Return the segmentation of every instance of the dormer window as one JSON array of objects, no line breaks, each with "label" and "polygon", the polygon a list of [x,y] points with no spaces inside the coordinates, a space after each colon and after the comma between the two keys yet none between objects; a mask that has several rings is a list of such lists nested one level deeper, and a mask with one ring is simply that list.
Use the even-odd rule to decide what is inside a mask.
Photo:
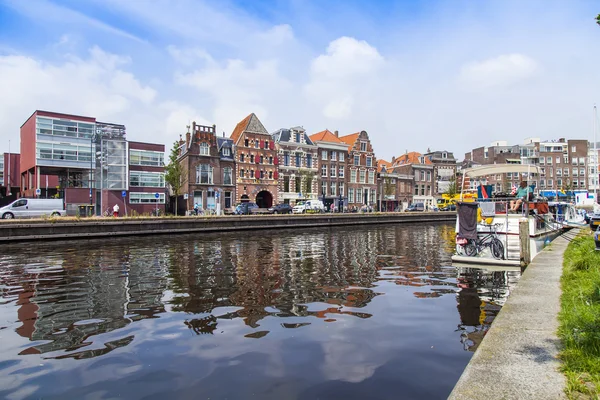
[{"label": "dormer window", "polygon": [[223,147],[222,152],[223,156],[231,156],[231,149],[227,147]]},{"label": "dormer window", "polygon": [[442,157],[443,159],[447,159],[447,154],[445,151],[443,154],[442,152]]},{"label": "dormer window", "polygon": [[200,143],[200,147],[199,154],[202,155],[209,155],[209,145],[206,143]]}]

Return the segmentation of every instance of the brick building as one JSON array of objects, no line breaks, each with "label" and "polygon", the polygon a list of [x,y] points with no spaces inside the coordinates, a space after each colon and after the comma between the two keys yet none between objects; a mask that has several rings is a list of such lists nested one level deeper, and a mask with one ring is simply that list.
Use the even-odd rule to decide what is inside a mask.
[{"label": "brick building", "polygon": [[397,157],[392,164],[396,172],[413,177],[413,190],[412,203],[423,203],[427,206],[435,206],[437,202],[434,196],[435,179],[433,163],[427,158],[420,153],[416,152],[410,152]]},{"label": "brick building", "polygon": [[395,158],[390,162],[381,159],[377,160],[378,169],[379,201],[378,210],[387,212],[403,210],[412,202],[413,194],[412,190],[413,186],[414,177],[408,174],[404,174],[392,166]]},{"label": "brick building", "polygon": [[236,188],[235,193],[236,202],[255,202],[262,208],[270,208],[278,197],[278,167],[279,161],[273,138],[253,112],[237,124],[230,137],[235,147]]},{"label": "brick building", "polygon": [[349,177],[348,186],[348,206],[359,208],[365,205],[375,208],[377,199],[377,184],[376,180],[377,164],[372,145],[367,133],[365,130],[338,138],[347,145],[348,158],[347,159],[347,165]]},{"label": "brick building", "polygon": [[[99,122],[96,118],[83,116],[36,110],[20,128],[20,194],[25,197],[45,197],[56,196],[64,199],[67,214],[75,215],[81,205],[92,205],[97,215],[115,204],[119,205],[122,214],[129,209],[146,210],[145,203],[153,203],[152,210],[157,207],[163,211],[165,202],[164,187],[159,191],[164,194],[156,198],[129,197],[129,144],[125,139],[126,131],[124,125]],[[152,165],[160,168],[164,168],[161,157],[161,165]],[[142,142],[134,145],[143,147]],[[124,204],[132,199],[133,203]],[[160,189],[153,186],[153,190]]]},{"label": "brick building", "polygon": [[348,149],[348,145],[339,138],[338,130],[333,133],[328,130],[324,130],[310,136],[311,141],[317,146],[317,157],[318,195],[328,210],[332,204],[339,205],[340,197],[346,207],[348,205],[347,194],[346,190],[348,181],[347,167]]},{"label": "brick building", "polygon": [[232,207],[235,196],[235,172],[233,142],[230,138],[216,137],[216,125],[210,126],[197,125],[194,121],[191,127],[192,131],[186,133],[186,139],[180,141],[180,157],[179,162],[183,164],[185,179],[180,192],[188,195],[186,200],[181,196],[178,200],[178,214],[182,214],[189,210],[193,210],[196,204],[202,210],[218,213]]},{"label": "brick building", "polygon": [[495,164],[514,163],[534,165],[541,167],[541,176],[532,175],[528,177],[518,173],[489,176],[485,178],[486,183],[494,185],[495,191],[508,192],[519,185],[520,180],[527,179],[530,184],[534,184],[539,191],[565,191],[588,190],[589,163],[587,160],[589,156],[589,143],[585,140],[571,139],[567,140],[563,138],[557,140],[543,141],[538,138],[527,138],[523,144],[510,146],[504,141],[493,142],[491,146],[474,149],[465,155],[465,159],[480,164]]},{"label": "brick building", "polygon": [[129,185],[129,190],[127,194],[128,207],[138,214],[149,214],[155,211],[157,206],[163,213],[166,202],[164,161],[165,145],[130,141],[128,145]]},{"label": "brick building", "polygon": [[278,169],[279,173],[278,202],[292,204],[299,200],[318,199],[317,150],[317,146],[310,140],[303,127],[295,127],[288,129],[281,129],[272,134],[278,153],[279,164]]},{"label": "brick building", "polygon": [[457,162],[452,152],[443,150],[441,151],[430,151],[426,152],[423,156],[433,163],[434,183],[434,191],[433,189],[434,196],[440,198],[442,194],[447,192],[453,182],[456,189],[456,176]]}]

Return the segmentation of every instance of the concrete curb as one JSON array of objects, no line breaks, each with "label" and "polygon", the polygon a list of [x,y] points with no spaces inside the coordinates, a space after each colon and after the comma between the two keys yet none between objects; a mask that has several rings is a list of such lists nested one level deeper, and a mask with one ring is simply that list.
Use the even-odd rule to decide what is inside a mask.
[{"label": "concrete curb", "polygon": [[563,254],[569,242],[563,236],[559,236],[549,247],[540,252],[526,269],[519,281],[515,290],[510,295],[449,397],[454,400],[461,399],[565,399],[564,389],[566,384],[565,376],[558,371],[560,363],[557,357],[561,345],[557,335],[561,291],[560,280],[562,273]]},{"label": "concrete curb", "polygon": [[196,217],[127,219],[110,218],[104,219],[83,219],[79,221],[59,220],[0,223],[0,243],[45,240],[84,239],[114,236],[135,236],[148,235],[253,230],[298,229],[317,227],[324,227],[377,224],[451,222],[456,220],[456,212],[422,212],[419,213],[335,214],[258,216]]}]

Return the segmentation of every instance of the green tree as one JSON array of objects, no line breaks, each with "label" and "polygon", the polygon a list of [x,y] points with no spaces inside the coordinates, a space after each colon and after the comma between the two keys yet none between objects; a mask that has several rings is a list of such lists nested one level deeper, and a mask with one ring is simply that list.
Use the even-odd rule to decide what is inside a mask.
[{"label": "green tree", "polygon": [[456,177],[454,175],[450,178],[450,182],[448,187],[444,194],[446,194],[452,197],[458,194],[457,193]]},{"label": "green tree", "polygon": [[165,168],[165,180],[170,187],[175,197],[175,214],[177,214],[178,206],[177,202],[182,187],[187,181],[187,172],[179,161],[179,149],[180,145],[179,141],[175,141],[169,157],[169,164]]},{"label": "green tree", "polygon": [[386,209],[390,208],[389,207],[389,200],[387,200],[387,196],[391,196],[395,194],[395,184],[392,183],[392,178],[388,177],[384,177],[383,180],[383,193],[386,198]]},{"label": "green tree", "polygon": [[596,18],[596,22],[599,26],[600,24],[600,14],[598,14]]}]

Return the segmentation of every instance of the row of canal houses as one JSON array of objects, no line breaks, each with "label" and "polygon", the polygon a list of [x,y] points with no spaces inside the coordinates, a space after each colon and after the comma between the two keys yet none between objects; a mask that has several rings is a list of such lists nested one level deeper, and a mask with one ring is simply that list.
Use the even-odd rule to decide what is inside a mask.
[{"label": "row of canal houses", "polygon": [[326,207],[337,206],[341,200],[347,210],[360,209],[366,206],[376,209],[391,211],[403,208],[413,202],[435,203],[435,196],[446,190],[447,184],[455,174],[456,162],[451,152],[407,153],[388,161],[377,159],[367,132],[363,131],[341,136],[335,131],[326,130],[309,135],[302,126],[280,129],[270,134],[253,112],[238,123],[229,137],[217,135],[216,126],[199,125],[194,122],[179,142],[179,159],[184,171],[184,180],[179,201],[179,214],[192,209],[197,205],[200,209],[217,210],[230,209],[240,202],[254,202],[264,209],[278,203],[296,204],[299,200],[322,199]]}]

